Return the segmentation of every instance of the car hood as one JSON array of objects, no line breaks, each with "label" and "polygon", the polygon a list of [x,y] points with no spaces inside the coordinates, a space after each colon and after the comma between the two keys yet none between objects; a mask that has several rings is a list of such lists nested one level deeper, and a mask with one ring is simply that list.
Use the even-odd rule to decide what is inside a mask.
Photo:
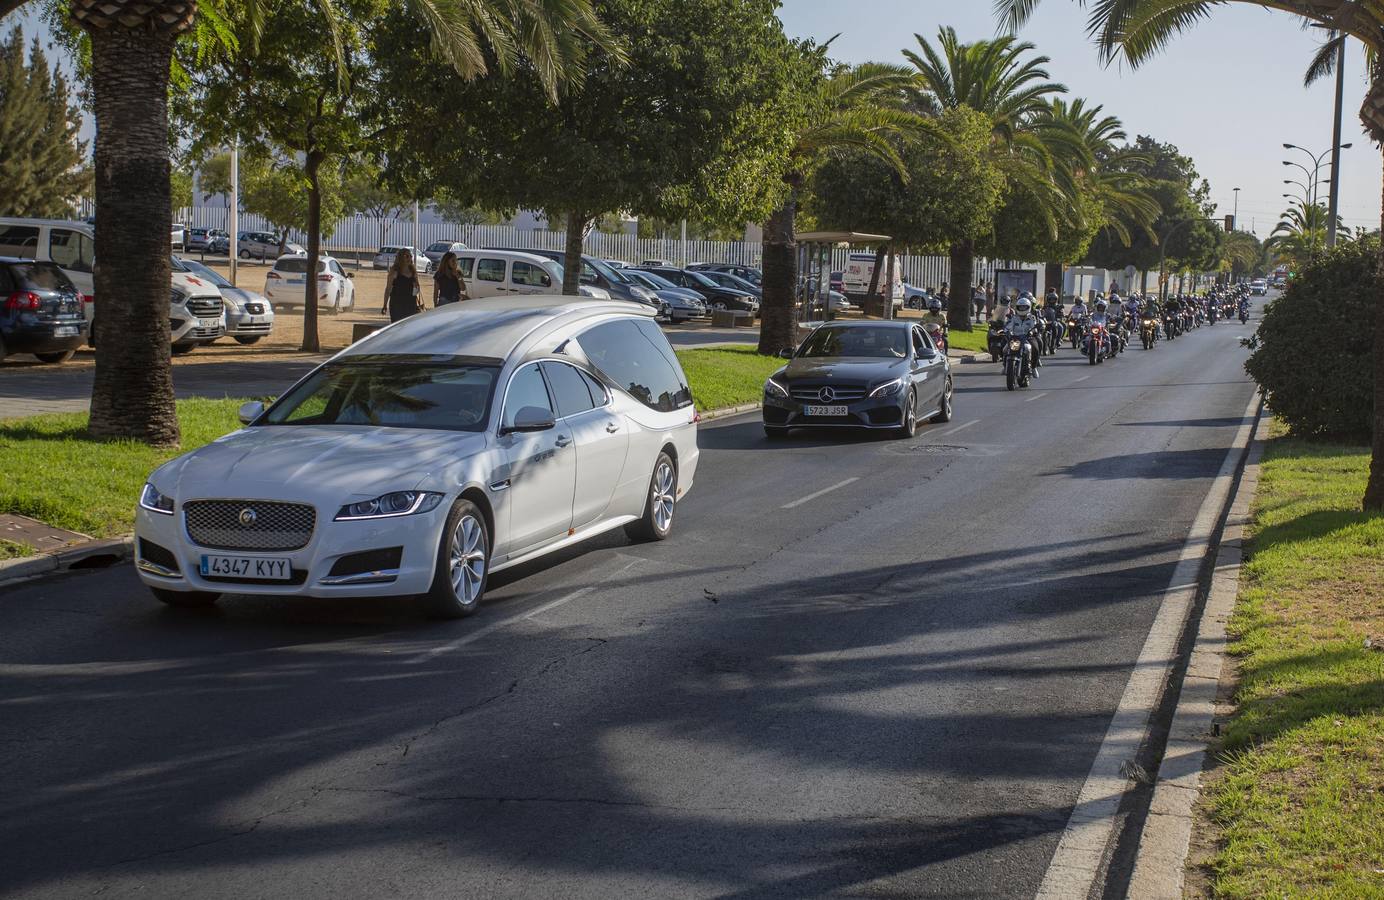
[{"label": "car hood", "polygon": [[221,292],[224,299],[231,303],[238,304],[242,304],[250,302],[259,302],[267,305],[268,301],[260,293],[243,288],[234,287],[221,288]]},{"label": "car hood", "polygon": [[673,302],[679,302],[684,303],[693,302],[700,304],[704,304],[704,298],[700,295],[694,292],[682,289],[660,289],[655,292],[660,298]]},{"label": "car hood", "polygon": [[219,289],[209,281],[193,273],[172,271],[172,285],[184,291],[191,297],[221,297]]},{"label": "car hood", "polygon": [[891,360],[868,358],[839,357],[835,358],[795,358],[783,369],[783,376],[790,381],[805,380],[816,382],[831,382],[865,384],[897,378],[907,371],[908,363],[906,359]]},{"label": "car hood", "polygon": [[388,491],[413,489],[446,467],[485,449],[488,439],[481,433],[345,425],[317,426],[264,426],[241,429],[169,462],[151,477],[160,490],[183,500],[201,497],[291,498],[328,506],[351,498],[367,499]]}]

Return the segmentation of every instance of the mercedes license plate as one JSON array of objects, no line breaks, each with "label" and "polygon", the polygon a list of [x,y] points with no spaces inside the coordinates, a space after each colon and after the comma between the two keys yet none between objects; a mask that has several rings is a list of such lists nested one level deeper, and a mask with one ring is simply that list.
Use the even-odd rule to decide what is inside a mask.
[{"label": "mercedes license plate", "polygon": [[292,577],[290,562],[287,558],[273,558],[203,554],[201,557],[200,574],[205,577],[242,578],[260,580],[287,581]]},{"label": "mercedes license plate", "polygon": [[849,413],[846,405],[832,405],[828,406],[820,405],[809,405],[804,408],[805,414],[809,416],[845,416]]},{"label": "mercedes license plate", "polygon": [[79,332],[78,326],[59,326],[54,329],[54,337],[67,337],[76,336]]}]

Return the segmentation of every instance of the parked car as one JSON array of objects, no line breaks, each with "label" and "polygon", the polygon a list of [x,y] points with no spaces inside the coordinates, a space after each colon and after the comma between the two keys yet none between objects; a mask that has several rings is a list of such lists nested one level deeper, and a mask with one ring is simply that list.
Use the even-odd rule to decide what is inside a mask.
[{"label": "parked car", "polygon": [[83,222],[34,218],[0,217],[0,255],[52,262],[60,267],[82,296],[87,321],[90,322],[94,313],[93,274],[95,247],[93,226]]},{"label": "parked car", "polygon": [[88,325],[83,310],[83,303],[78,289],[55,263],[0,255],[0,317],[0,362],[13,353],[32,353],[43,363],[61,363],[67,361],[84,340]]},{"label": "parked car", "polygon": [[663,305],[663,314],[672,322],[681,322],[693,318],[700,318],[706,316],[706,307],[704,298],[696,292],[689,289],[680,287],[652,272],[633,268],[624,271],[628,276],[654,292]]},{"label": "parked car", "polygon": [[[264,294],[273,309],[304,307],[305,280],[308,272],[308,259],[305,255],[287,254],[278,258],[266,277]],[[345,272],[337,259],[322,255],[318,260],[317,282],[318,308],[338,312],[354,309],[355,289],[352,273]]]},{"label": "parked car", "polygon": [[908,322],[830,322],[817,327],[795,351],[784,351],[789,362],[765,382],[762,417],[767,438],[782,438],[791,427],[842,427],[892,430],[902,438],[914,436],[919,418],[938,423],[950,421],[952,414],[953,378],[946,355],[938,351],[923,328]]},{"label": "parked car", "polygon": [[762,270],[756,267],[730,263],[696,263],[687,268],[698,271],[714,271],[725,272],[741,278],[757,286],[762,285],[763,276]]},{"label": "parked car", "polygon": [[180,251],[186,251],[187,247],[187,234],[188,230],[185,225],[178,223],[173,223],[171,230],[171,237],[172,247]]},{"label": "parked car", "polygon": [[[171,349],[174,354],[184,354],[202,345],[212,343],[226,333],[225,304],[218,289],[215,285],[189,270],[175,257],[170,257],[171,280],[169,313]],[[96,345],[96,323],[93,319],[90,345]]]},{"label": "parked car", "polygon": [[[424,267],[424,271],[434,271],[437,265],[445,254],[449,252],[458,252],[468,249],[465,243],[458,241],[437,241],[429,245],[423,252],[428,264]],[[374,268],[380,268],[377,264]],[[390,266],[386,265],[386,269]]]},{"label": "parked car", "polygon": [[135,557],[139,576],[161,602],[177,606],[209,606],[223,593],[339,597],[419,596],[437,617],[468,616],[480,607],[488,576],[623,526],[634,540],[662,540],[672,533],[678,501],[692,488],[699,456],[693,399],[675,354],[651,316],[628,305],[531,297],[471,301],[412,316],[361,340],[306,376],[268,408],[251,401],[239,411],[245,428],[166,463],[150,474],[137,503]]},{"label": "parked car", "polygon": [[653,259],[647,259],[643,260],[639,263],[638,268],[663,267],[671,267],[675,265],[672,261],[655,258]]},{"label": "parked car", "polygon": [[640,266],[642,270],[652,272],[680,287],[688,288],[695,291],[703,297],[710,308],[716,309],[745,311],[758,314],[759,301],[752,295],[745,291],[725,288],[710,279],[705,273],[685,269]]},{"label": "parked car", "polygon": [[237,252],[240,258],[265,260],[276,259],[283,254],[302,255],[306,254],[306,249],[297,243],[285,241],[281,250],[278,236],[270,232],[259,232],[248,231],[237,234]]},{"label": "parked car", "polygon": [[213,284],[219,291],[224,302],[226,323],[225,334],[246,345],[253,344],[272,332],[274,313],[270,302],[261,294],[236,286],[217,272],[194,260],[178,258],[178,262],[190,273]]},{"label": "parked car", "polygon": [[704,269],[696,270],[698,275],[711,280],[722,287],[732,290],[746,293],[762,301],[762,288],[759,286],[731,273],[712,269]]},{"label": "parked car", "polygon": [[604,259],[603,262],[610,267],[616,269],[620,269],[622,270],[630,267],[630,264],[624,261],[616,259]]},{"label": "parked car", "polygon": [[230,235],[225,232],[217,232],[210,237],[208,242],[207,251],[214,254],[220,254],[229,255],[230,249]]},{"label": "parked car", "polygon": [[393,264],[398,252],[405,249],[412,255],[417,272],[425,272],[429,270],[430,258],[419,252],[411,246],[393,245],[382,247],[374,256],[372,262],[373,268],[377,270],[388,270]]},{"label": "parked car", "polygon": [[209,229],[205,228],[193,228],[186,231],[186,251],[205,251],[209,246],[212,237]]},{"label": "parked car", "polygon": [[[612,299],[632,301],[654,308],[658,302],[654,292],[636,283],[621,270],[613,269],[602,260],[583,254],[580,280],[582,284],[600,288],[608,292]],[[490,248],[491,249],[531,253],[565,264],[565,255],[563,251],[517,248]]]},{"label": "parked car", "polygon": [[[484,250],[465,250],[457,254],[458,266],[466,283],[468,295],[473,299],[522,295],[561,295],[563,286],[563,268],[559,263],[537,254],[514,251]],[[582,295],[594,299],[611,300],[610,294],[601,288],[584,284],[579,287]]]}]

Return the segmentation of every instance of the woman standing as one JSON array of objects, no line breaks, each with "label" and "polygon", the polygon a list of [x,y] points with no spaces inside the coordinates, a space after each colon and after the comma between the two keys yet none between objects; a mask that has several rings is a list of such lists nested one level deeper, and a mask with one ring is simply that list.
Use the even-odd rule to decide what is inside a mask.
[{"label": "woman standing", "polygon": [[449,251],[442,257],[434,277],[433,304],[437,307],[462,300],[466,297],[464,281],[455,252]]},{"label": "woman standing", "polygon": [[402,247],[398,252],[388,272],[385,289],[385,306],[381,312],[388,312],[392,324],[423,310],[418,298],[419,282],[411,250]]}]

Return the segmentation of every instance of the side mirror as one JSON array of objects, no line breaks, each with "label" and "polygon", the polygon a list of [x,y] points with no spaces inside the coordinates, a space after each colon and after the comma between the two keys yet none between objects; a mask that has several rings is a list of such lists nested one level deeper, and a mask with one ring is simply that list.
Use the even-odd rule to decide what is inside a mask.
[{"label": "side mirror", "polygon": [[917,358],[921,360],[931,360],[936,358],[937,354],[936,350],[926,349],[919,349],[916,353]]},{"label": "side mirror", "polygon": [[545,408],[528,406],[530,407],[523,407],[516,413],[513,425],[506,429],[507,432],[528,433],[544,431],[554,428],[556,423],[551,410]]},{"label": "side mirror", "polygon": [[248,401],[240,406],[238,412],[239,421],[243,424],[249,424],[260,416],[264,410],[264,404],[259,401]]},{"label": "side mirror", "polygon": [[790,360],[793,358],[794,352],[790,347],[779,351],[778,356],[783,359]]},{"label": "side mirror", "polygon": [[354,273],[350,272],[346,272],[345,277],[349,279],[353,279],[354,277]]}]

